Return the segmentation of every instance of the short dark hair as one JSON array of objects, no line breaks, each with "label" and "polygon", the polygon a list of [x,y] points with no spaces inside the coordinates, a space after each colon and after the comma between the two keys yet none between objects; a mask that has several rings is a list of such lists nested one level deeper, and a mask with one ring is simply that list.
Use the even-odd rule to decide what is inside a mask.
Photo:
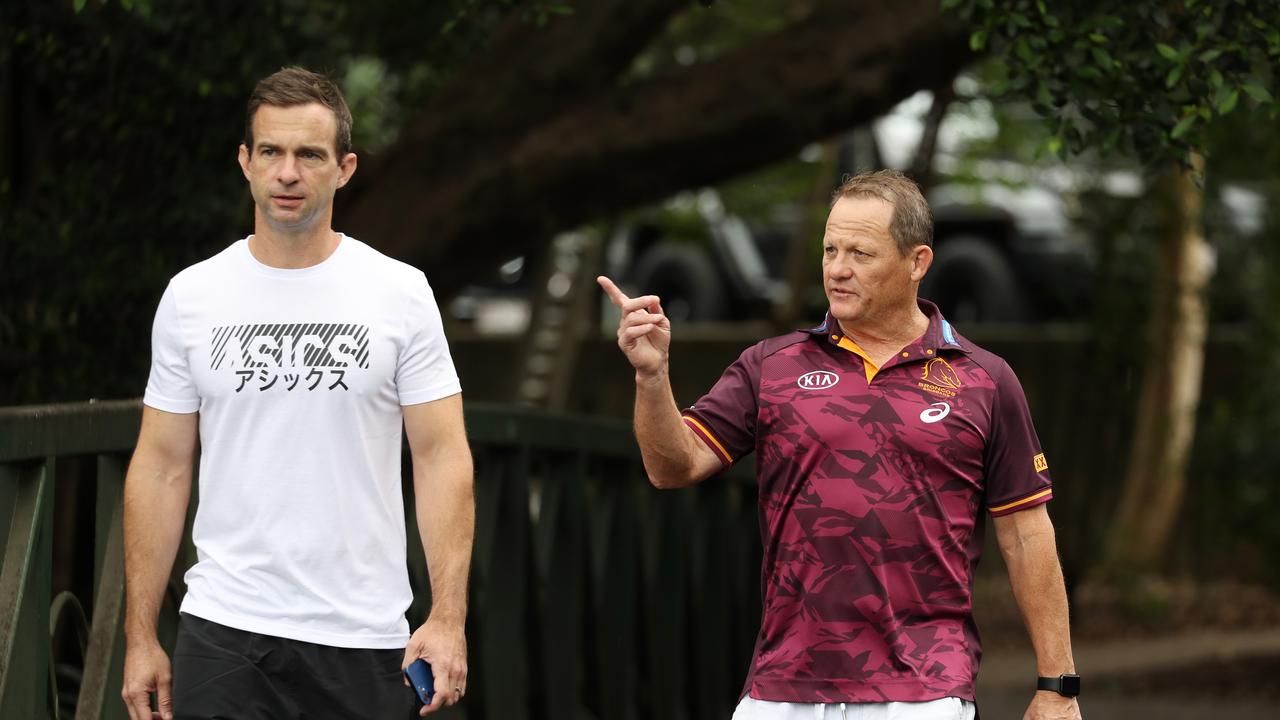
[{"label": "short dark hair", "polygon": [[341,90],[333,81],[324,75],[295,66],[285,68],[261,80],[250,95],[247,107],[244,144],[252,153],[253,147],[253,121],[259,107],[263,105],[286,107],[318,103],[330,109],[336,117],[337,127],[335,141],[336,159],[338,163],[351,149],[352,116]]},{"label": "short dark hair", "polygon": [[847,178],[833,194],[831,207],[844,197],[861,198],[875,197],[889,203],[894,209],[890,225],[890,233],[897,244],[900,254],[904,256],[914,248],[921,245],[933,247],[933,220],[932,213],[918,185],[903,173],[891,169],[871,172],[862,172]]}]

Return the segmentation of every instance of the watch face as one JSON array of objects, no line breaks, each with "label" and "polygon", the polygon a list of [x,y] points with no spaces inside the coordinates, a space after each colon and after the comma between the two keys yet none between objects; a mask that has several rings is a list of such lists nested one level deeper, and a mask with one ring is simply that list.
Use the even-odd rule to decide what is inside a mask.
[{"label": "watch face", "polygon": [[1060,676],[1061,687],[1059,691],[1061,695],[1072,697],[1078,696],[1080,692],[1081,681],[1079,675],[1068,674],[1064,674]]}]

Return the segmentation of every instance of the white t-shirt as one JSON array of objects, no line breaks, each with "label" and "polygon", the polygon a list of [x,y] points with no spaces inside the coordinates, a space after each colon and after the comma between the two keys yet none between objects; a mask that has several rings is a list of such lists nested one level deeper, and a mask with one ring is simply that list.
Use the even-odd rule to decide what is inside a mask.
[{"label": "white t-shirt", "polygon": [[180,609],[196,616],[242,630],[338,647],[403,648],[410,630],[404,614],[413,599],[406,570],[406,530],[401,480],[402,406],[432,401],[461,392],[434,298],[422,271],[384,256],[356,239],[343,236],[336,250],[320,264],[296,271],[269,267],[254,259],[245,239],[174,276],[161,299],[153,329],[152,369],[143,402],[150,407],[173,413],[198,412],[201,448],[198,507],[192,534],[199,560],[185,575],[188,591]]}]

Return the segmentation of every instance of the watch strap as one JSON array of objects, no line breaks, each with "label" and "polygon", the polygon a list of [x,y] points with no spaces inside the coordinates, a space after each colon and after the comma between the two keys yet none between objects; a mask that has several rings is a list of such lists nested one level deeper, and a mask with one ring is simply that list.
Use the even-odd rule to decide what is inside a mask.
[{"label": "watch strap", "polygon": [[1080,691],[1080,676],[1075,674],[1063,674],[1057,677],[1044,677],[1042,676],[1037,678],[1037,690],[1043,690],[1055,692],[1066,697],[1075,697],[1079,695]]}]

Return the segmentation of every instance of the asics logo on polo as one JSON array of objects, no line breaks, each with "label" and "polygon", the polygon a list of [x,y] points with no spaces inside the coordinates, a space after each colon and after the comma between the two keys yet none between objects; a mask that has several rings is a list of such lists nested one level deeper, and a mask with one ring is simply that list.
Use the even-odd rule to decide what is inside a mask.
[{"label": "asics logo on polo", "polygon": [[920,413],[920,419],[925,423],[930,424],[938,422],[947,416],[951,409],[948,403],[941,402],[931,404],[931,405]]},{"label": "asics logo on polo", "polygon": [[802,389],[811,390],[817,390],[829,388],[835,385],[839,382],[839,376],[833,372],[820,370],[809,372],[799,377],[796,384]]}]

